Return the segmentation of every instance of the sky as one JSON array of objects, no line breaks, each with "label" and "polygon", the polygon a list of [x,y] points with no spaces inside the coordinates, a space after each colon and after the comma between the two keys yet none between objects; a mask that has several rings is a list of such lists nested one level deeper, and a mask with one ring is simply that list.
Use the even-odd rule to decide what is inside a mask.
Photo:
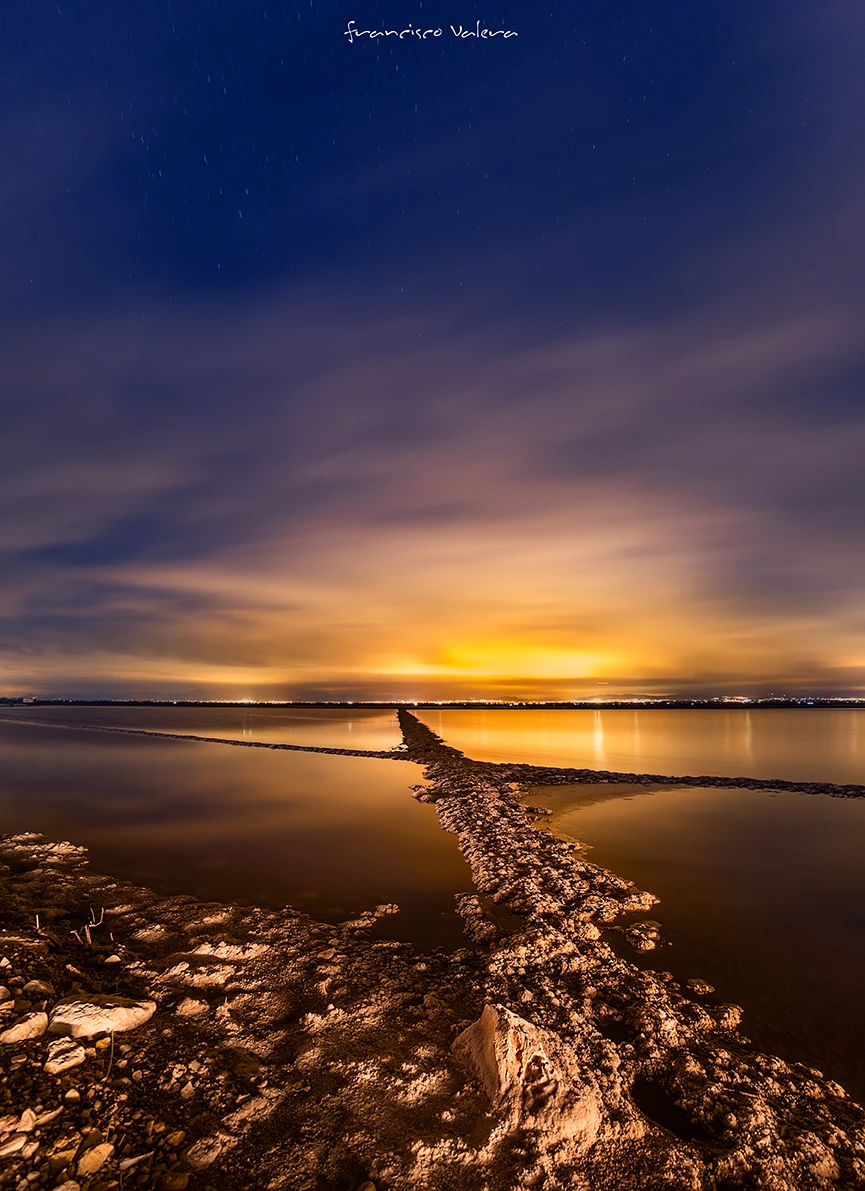
[{"label": "sky", "polygon": [[[0,30],[0,695],[166,698],[580,698],[621,694],[865,694],[865,400],[864,11],[850,2],[731,0],[712,5],[650,0],[481,6],[466,0],[313,0],[269,6],[268,0],[5,0]],[[442,29],[441,37],[346,37],[350,20],[358,30]],[[479,26],[517,36],[461,37]]]}]

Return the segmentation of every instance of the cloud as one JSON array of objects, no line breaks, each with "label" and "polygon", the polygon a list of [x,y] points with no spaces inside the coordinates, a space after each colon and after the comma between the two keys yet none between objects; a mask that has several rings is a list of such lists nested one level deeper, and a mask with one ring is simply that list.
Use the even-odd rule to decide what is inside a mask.
[{"label": "cloud", "polygon": [[[865,664],[861,467],[865,438],[862,404],[862,179],[835,99],[832,135],[808,141],[809,165],[778,153],[741,193],[710,178],[671,200],[653,186],[526,226],[520,236],[468,249],[461,234],[437,264],[422,263],[409,242],[382,257],[376,282],[367,257],[232,300],[149,292],[19,309],[2,338],[4,415],[0,455],[0,682],[8,690],[231,693],[567,693],[599,680],[687,689],[748,681],[862,689]],[[47,149],[24,120],[5,134],[22,170],[0,195],[3,238],[52,222],[52,244],[81,233],[84,252],[121,216],[105,195],[92,212],[61,213],[66,184],[107,168],[118,152],[117,129],[70,125],[55,115]],[[390,209],[420,150],[411,147],[357,189]],[[336,170],[296,196],[301,211],[339,199],[348,178]],[[778,104],[753,136],[771,141],[785,115]],[[418,218],[426,218],[435,168],[426,162]],[[91,149],[84,162],[53,147],[84,139]]]}]

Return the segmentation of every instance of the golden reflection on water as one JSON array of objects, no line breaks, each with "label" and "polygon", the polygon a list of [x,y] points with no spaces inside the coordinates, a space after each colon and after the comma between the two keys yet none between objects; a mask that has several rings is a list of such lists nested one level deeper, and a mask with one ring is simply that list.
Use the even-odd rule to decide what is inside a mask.
[{"label": "golden reflection on water", "polygon": [[493,761],[524,761],[536,764],[610,770],[617,772],[675,775],[747,776],[865,784],[865,709],[768,709],[705,709],[703,710],[620,709],[528,710],[521,709],[419,710],[416,714],[450,744],[477,759]]}]

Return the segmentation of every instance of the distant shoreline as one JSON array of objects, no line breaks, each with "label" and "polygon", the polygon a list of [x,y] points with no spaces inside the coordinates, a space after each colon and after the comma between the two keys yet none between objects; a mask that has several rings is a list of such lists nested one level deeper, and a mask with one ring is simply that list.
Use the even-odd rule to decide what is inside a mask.
[{"label": "distant shoreline", "polygon": [[206,707],[328,709],[383,710],[412,709],[429,710],[721,710],[846,708],[865,709],[865,699],[836,696],[744,699],[719,697],[695,699],[572,700],[525,701],[467,700],[322,700],[314,701],[124,699],[34,699],[26,702],[20,697],[0,697],[0,707],[50,707],[85,706]]}]

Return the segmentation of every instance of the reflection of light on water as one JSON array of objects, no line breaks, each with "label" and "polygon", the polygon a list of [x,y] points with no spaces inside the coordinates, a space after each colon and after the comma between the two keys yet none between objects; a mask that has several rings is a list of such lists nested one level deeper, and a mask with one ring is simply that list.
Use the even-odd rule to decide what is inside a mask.
[{"label": "reflection of light on water", "polygon": [[750,763],[753,761],[753,723],[750,711],[744,711],[744,726],[743,739],[745,755]]},{"label": "reflection of light on water", "polygon": [[[640,728],[640,720],[639,713],[635,711],[631,713],[632,729],[632,749],[634,757],[642,763],[642,754]],[[640,764],[637,768],[641,768]]]},{"label": "reflection of light on water", "polygon": [[604,731],[602,711],[595,711],[592,737],[594,754],[595,761],[601,763],[596,766],[599,768],[606,768],[606,756]]}]

